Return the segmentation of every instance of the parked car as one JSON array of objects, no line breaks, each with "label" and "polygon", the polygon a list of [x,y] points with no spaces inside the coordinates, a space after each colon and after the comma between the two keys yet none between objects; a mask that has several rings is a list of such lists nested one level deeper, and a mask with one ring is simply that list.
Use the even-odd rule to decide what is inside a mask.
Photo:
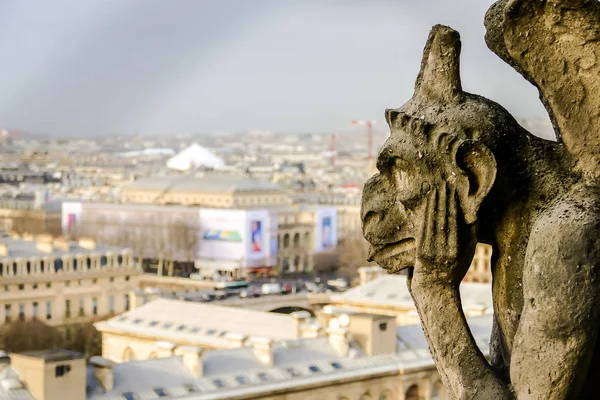
[{"label": "parked car", "polygon": [[261,290],[262,294],[264,295],[281,294],[282,292],[282,288],[280,284],[278,283],[266,283],[262,285]]},{"label": "parked car", "polygon": [[222,291],[218,291],[214,293],[215,299],[216,300],[223,300],[227,298],[228,296],[228,294],[226,292]]},{"label": "parked car", "polygon": [[287,283],[282,287],[281,292],[281,294],[288,294],[292,292],[292,285],[291,283]]},{"label": "parked car", "polygon": [[259,297],[262,295],[261,294],[258,290],[254,289],[245,289],[241,291],[239,295],[240,298],[252,298]]},{"label": "parked car", "polygon": [[214,300],[215,299],[215,295],[212,293],[203,293],[200,297],[200,301],[205,302],[210,302]]}]

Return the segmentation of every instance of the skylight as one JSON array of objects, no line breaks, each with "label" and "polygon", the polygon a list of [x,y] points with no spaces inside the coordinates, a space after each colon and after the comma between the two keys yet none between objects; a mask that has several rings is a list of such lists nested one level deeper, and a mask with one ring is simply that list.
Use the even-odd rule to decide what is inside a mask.
[{"label": "skylight", "polygon": [[264,373],[258,373],[258,376],[261,381],[266,381],[270,379],[268,374]]},{"label": "skylight", "polygon": [[236,379],[237,382],[241,384],[246,384],[247,382],[246,378],[243,376],[237,376]]},{"label": "skylight", "polygon": [[291,368],[287,368],[286,370],[290,376],[294,377],[302,375],[294,368],[290,367]]},{"label": "skylight", "polygon": [[166,397],[167,395],[166,391],[162,388],[156,388],[152,390],[160,397]]},{"label": "skylight", "polygon": [[214,329],[209,329],[207,332],[208,335],[214,335],[217,331]]},{"label": "skylight", "polygon": [[187,384],[183,386],[187,391],[189,393],[194,393],[199,391],[199,389],[193,384]]},{"label": "skylight", "polygon": [[339,369],[343,368],[341,364],[337,362],[332,362],[331,364],[334,369]]},{"label": "skylight", "polygon": [[152,327],[157,326],[159,323],[159,321],[153,320],[155,321],[151,321],[149,325]]},{"label": "skylight", "polygon": [[136,396],[135,393],[131,392],[125,392],[121,395],[127,400],[136,400]]},{"label": "skylight", "polygon": [[201,329],[197,327],[193,327],[191,330],[192,333],[196,333],[200,331]]},{"label": "skylight", "polygon": [[309,370],[312,372],[317,373],[315,372],[320,372],[320,370],[317,366],[311,365],[310,367],[309,365]]},{"label": "skylight", "polygon": [[167,329],[173,326],[173,323],[168,322],[164,324],[163,323],[163,328]]},{"label": "skylight", "polygon": [[179,325],[177,328],[178,331],[182,331],[182,330],[186,329],[186,325]]},{"label": "skylight", "polygon": [[143,322],[143,319],[138,318],[132,321],[134,322],[132,323],[137,324],[141,324],[139,323]]},{"label": "skylight", "polygon": [[213,380],[214,385],[219,388],[221,388],[225,386],[225,383],[220,379],[217,379]]}]

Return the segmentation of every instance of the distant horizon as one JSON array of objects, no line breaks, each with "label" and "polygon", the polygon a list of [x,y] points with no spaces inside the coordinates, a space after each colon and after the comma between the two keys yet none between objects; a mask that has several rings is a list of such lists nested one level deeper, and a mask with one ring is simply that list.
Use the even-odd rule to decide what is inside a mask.
[{"label": "distant horizon", "polygon": [[0,43],[4,61],[0,66],[0,127],[48,137],[84,137],[131,136],[137,132],[151,136],[193,132],[245,132],[258,129],[286,133],[339,133],[352,131],[351,120],[373,119],[383,123],[384,109],[398,107],[411,97],[429,28],[438,23],[450,25],[461,33],[463,42],[462,71],[464,89],[497,102],[519,117],[548,119],[535,88],[487,49],[484,40],[483,16],[494,0],[431,0],[427,3],[371,0],[281,2],[277,0],[223,0],[218,2],[143,0],[86,0],[55,0],[51,2],[25,2],[17,0],[0,0],[0,19],[4,31]]}]

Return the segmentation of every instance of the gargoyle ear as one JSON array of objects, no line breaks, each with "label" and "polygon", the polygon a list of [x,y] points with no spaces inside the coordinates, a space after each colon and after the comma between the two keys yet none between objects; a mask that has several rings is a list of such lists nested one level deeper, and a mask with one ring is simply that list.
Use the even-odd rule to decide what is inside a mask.
[{"label": "gargoyle ear", "polygon": [[473,224],[477,219],[477,214],[483,201],[490,191],[495,181],[497,170],[497,166],[495,158],[491,151],[485,146],[478,142],[467,140],[460,144],[455,153],[455,163],[462,173],[457,182],[457,192],[463,213],[467,224]]},{"label": "gargoyle ear", "polygon": [[386,109],[385,112],[385,117],[391,131],[395,127],[397,118],[400,114],[400,112],[396,109]]}]

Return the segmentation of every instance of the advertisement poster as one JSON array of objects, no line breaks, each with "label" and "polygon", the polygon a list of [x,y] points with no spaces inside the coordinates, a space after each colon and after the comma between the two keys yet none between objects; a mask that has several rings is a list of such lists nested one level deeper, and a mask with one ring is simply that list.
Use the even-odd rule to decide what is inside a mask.
[{"label": "advertisement poster", "polygon": [[67,237],[71,239],[76,239],[78,235],[81,221],[82,205],[81,203],[77,203],[65,202],[62,206],[62,228],[63,234]]},{"label": "advertisement poster", "polygon": [[251,222],[251,248],[253,253],[262,252],[263,248],[263,241],[262,226],[261,221],[255,220]]},{"label": "advertisement poster", "polygon": [[329,248],[333,247],[332,221],[332,217],[324,217],[322,221],[322,240],[323,248]]}]

